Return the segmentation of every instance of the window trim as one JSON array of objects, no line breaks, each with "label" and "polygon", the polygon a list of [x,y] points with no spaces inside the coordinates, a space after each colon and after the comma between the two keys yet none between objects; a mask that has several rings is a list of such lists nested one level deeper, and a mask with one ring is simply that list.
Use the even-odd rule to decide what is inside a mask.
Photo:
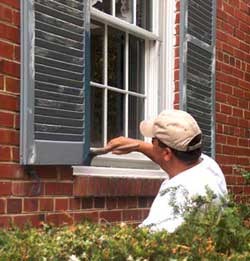
[{"label": "window trim", "polygon": [[[154,12],[160,11],[160,15],[163,21],[160,23],[167,25],[160,27],[158,22],[153,21],[153,32],[157,32],[157,34],[149,32],[139,27],[139,34],[141,33],[145,36],[144,31],[150,34],[154,41],[146,41],[146,50],[150,49],[150,52],[146,52],[146,64],[150,64],[154,63],[151,69],[146,68],[145,91],[146,89],[145,95],[148,97],[158,97],[152,101],[146,100],[146,105],[145,114],[146,118],[153,118],[163,109],[169,109],[173,108],[174,88],[174,54],[175,32],[175,0],[170,0],[166,4],[164,0],[156,5]],[[73,166],[73,174],[75,175],[111,177],[122,177],[124,176],[130,178],[159,178],[157,179],[167,178],[168,176],[163,170],[149,169],[140,169],[142,159],[147,164],[151,163],[150,159],[143,155],[138,153],[130,153],[130,157],[132,157],[136,168],[123,168],[92,166]],[[110,18],[110,15],[103,13],[97,9],[91,8],[91,18],[101,22],[106,22],[113,26],[112,19],[119,20],[118,23],[131,33],[133,34],[138,33],[137,31],[130,32],[129,28],[138,28],[138,27],[132,25],[115,17]],[[102,160],[105,156],[105,161],[111,161],[124,162],[128,161],[127,155],[122,155],[110,157],[108,155],[104,156],[98,156],[94,160]],[[149,86],[157,86],[157,88],[149,88]],[[144,140],[149,142],[148,137]],[[164,94],[159,95],[159,91]],[[155,59],[155,57],[159,57],[159,59]],[[158,95],[154,95],[156,91]],[[136,160],[138,164],[136,167]]]},{"label": "window trim", "polygon": [[144,39],[155,40],[159,41],[161,40],[159,36],[155,34],[137,26],[133,24],[131,24],[116,17],[105,13],[96,9],[96,8],[91,7],[91,19],[107,24],[115,28],[124,30],[125,31],[129,33],[137,36]]}]

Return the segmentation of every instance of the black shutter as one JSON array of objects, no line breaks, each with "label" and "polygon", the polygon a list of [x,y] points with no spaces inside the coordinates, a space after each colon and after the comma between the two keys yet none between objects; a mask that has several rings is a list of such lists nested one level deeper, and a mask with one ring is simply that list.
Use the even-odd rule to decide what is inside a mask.
[{"label": "black shutter", "polygon": [[181,6],[180,57],[180,105],[181,109],[186,110],[194,116],[198,122],[203,132],[204,148],[204,152],[213,157],[215,153],[215,89],[215,31],[216,9],[216,0],[181,0]]},{"label": "black shutter", "polygon": [[22,62],[21,66],[22,70],[21,97],[21,127],[20,162],[23,164],[81,164],[84,159],[84,152],[88,143],[86,132],[88,123],[86,109],[86,102],[87,98],[89,81],[88,76],[88,68],[86,55],[89,47],[89,19],[90,13],[88,0],[22,0],[21,4],[22,20],[22,42]]}]

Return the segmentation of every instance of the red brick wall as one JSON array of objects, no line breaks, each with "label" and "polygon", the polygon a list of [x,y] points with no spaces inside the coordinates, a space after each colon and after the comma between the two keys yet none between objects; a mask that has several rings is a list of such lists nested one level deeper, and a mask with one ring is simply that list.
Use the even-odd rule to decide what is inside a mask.
[{"label": "red brick wall", "polygon": [[[126,197],[124,192],[112,195],[112,189],[118,180],[89,180],[79,179],[78,182],[87,193],[78,197],[74,197],[74,183],[75,179],[72,175],[72,168],[63,166],[43,167],[35,168],[39,179],[32,177],[18,164],[19,156],[19,112],[20,76],[20,0],[1,0],[0,5],[0,226],[7,226],[11,221],[21,225],[30,220],[32,224],[39,225],[40,221],[51,222],[57,224],[77,222],[84,218],[88,218],[98,222],[102,220],[113,221],[131,221],[138,222],[143,219],[146,215],[160,181],[152,187],[142,181],[137,183],[136,187],[128,180],[127,191],[133,191],[134,187],[139,192]],[[249,141],[250,115],[250,94],[249,90],[250,72],[250,22],[249,18],[250,8],[248,0],[218,0],[217,39],[216,100],[217,160],[221,165],[225,174],[230,188],[238,196],[250,195],[250,187],[244,184],[240,175],[233,170],[234,164],[249,169],[250,147]],[[175,84],[175,107],[178,107],[179,55],[179,20],[180,0],[176,4]]]},{"label": "red brick wall", "polygon": [[217,33],[216,50],[217,54],[216,69],[216,156],[217,160],[221,165],[225,174],[230,190],[236,194],[238,198],[245,199],[249,198],[250,192],[250,186],[245,184],[243,179],[239,172],[234,170],[234,166],[236,166],[250,170],[250,4],[249,0],[217,0],[218,4],[217,11]]},{"label": "red brick wall", "polygon": [[[97,222],[104,221],[112,222],[114,221],[139,222],[145,218],[152,201],[153,197],[157,192],[160,182],[154,183],[153,187],[148,182],[138,181],[137,183],[129,181],[128,182],[117,179],[112,180],[108,179],[88,178],[88,180],[78,178],[77,180],[72,176],[72,167],[60,166],[38,167],[34,169],[37,176],[30,175],[28,171],[18,164],[19,160],[19,119],[20,75],[20,0],[1,0],[0,3],[0,226],[8,226],[11,221],[21,226],[28,221],[37,226],[42,222],[51,222],[57,224],[78,222],[86,218]],[[117,192],[117,185],[123,185],[126,184],[127,191],[134,192],[128,196],[125,190]],[[74,184],[80,186],[81,193],[74,188]],[[135,190],[139,192],[135,194]]]}]

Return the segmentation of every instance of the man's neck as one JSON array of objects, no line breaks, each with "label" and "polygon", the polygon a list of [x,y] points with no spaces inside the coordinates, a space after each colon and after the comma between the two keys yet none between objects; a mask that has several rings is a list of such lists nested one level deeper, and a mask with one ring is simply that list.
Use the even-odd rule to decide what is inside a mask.
[{"label": "man's neck", "polygon": [[170,179],[185,171],[194,167],[199,164],[202,160],[200,157],[197,161],[191,164],[187,164],[177,159],[176,158],[170,168],[163,168],[168,174]]}]

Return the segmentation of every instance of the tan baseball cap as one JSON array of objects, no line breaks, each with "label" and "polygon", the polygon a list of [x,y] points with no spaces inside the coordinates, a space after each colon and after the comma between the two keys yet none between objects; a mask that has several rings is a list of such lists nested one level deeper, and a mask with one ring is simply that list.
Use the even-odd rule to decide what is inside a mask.
[{"label": "tan baseball cap", "polygon": [[191,151],[201,147],[202,145],[202,141],[189,147],[188,145],[192,139],[202,133],[195,119],[188,113],[184,111],[180,110],[164,110],[153,120],[145,120],[140,123],[140,130],[143,136],[148,137],[155,137],[168,146],[179,151]]}]

